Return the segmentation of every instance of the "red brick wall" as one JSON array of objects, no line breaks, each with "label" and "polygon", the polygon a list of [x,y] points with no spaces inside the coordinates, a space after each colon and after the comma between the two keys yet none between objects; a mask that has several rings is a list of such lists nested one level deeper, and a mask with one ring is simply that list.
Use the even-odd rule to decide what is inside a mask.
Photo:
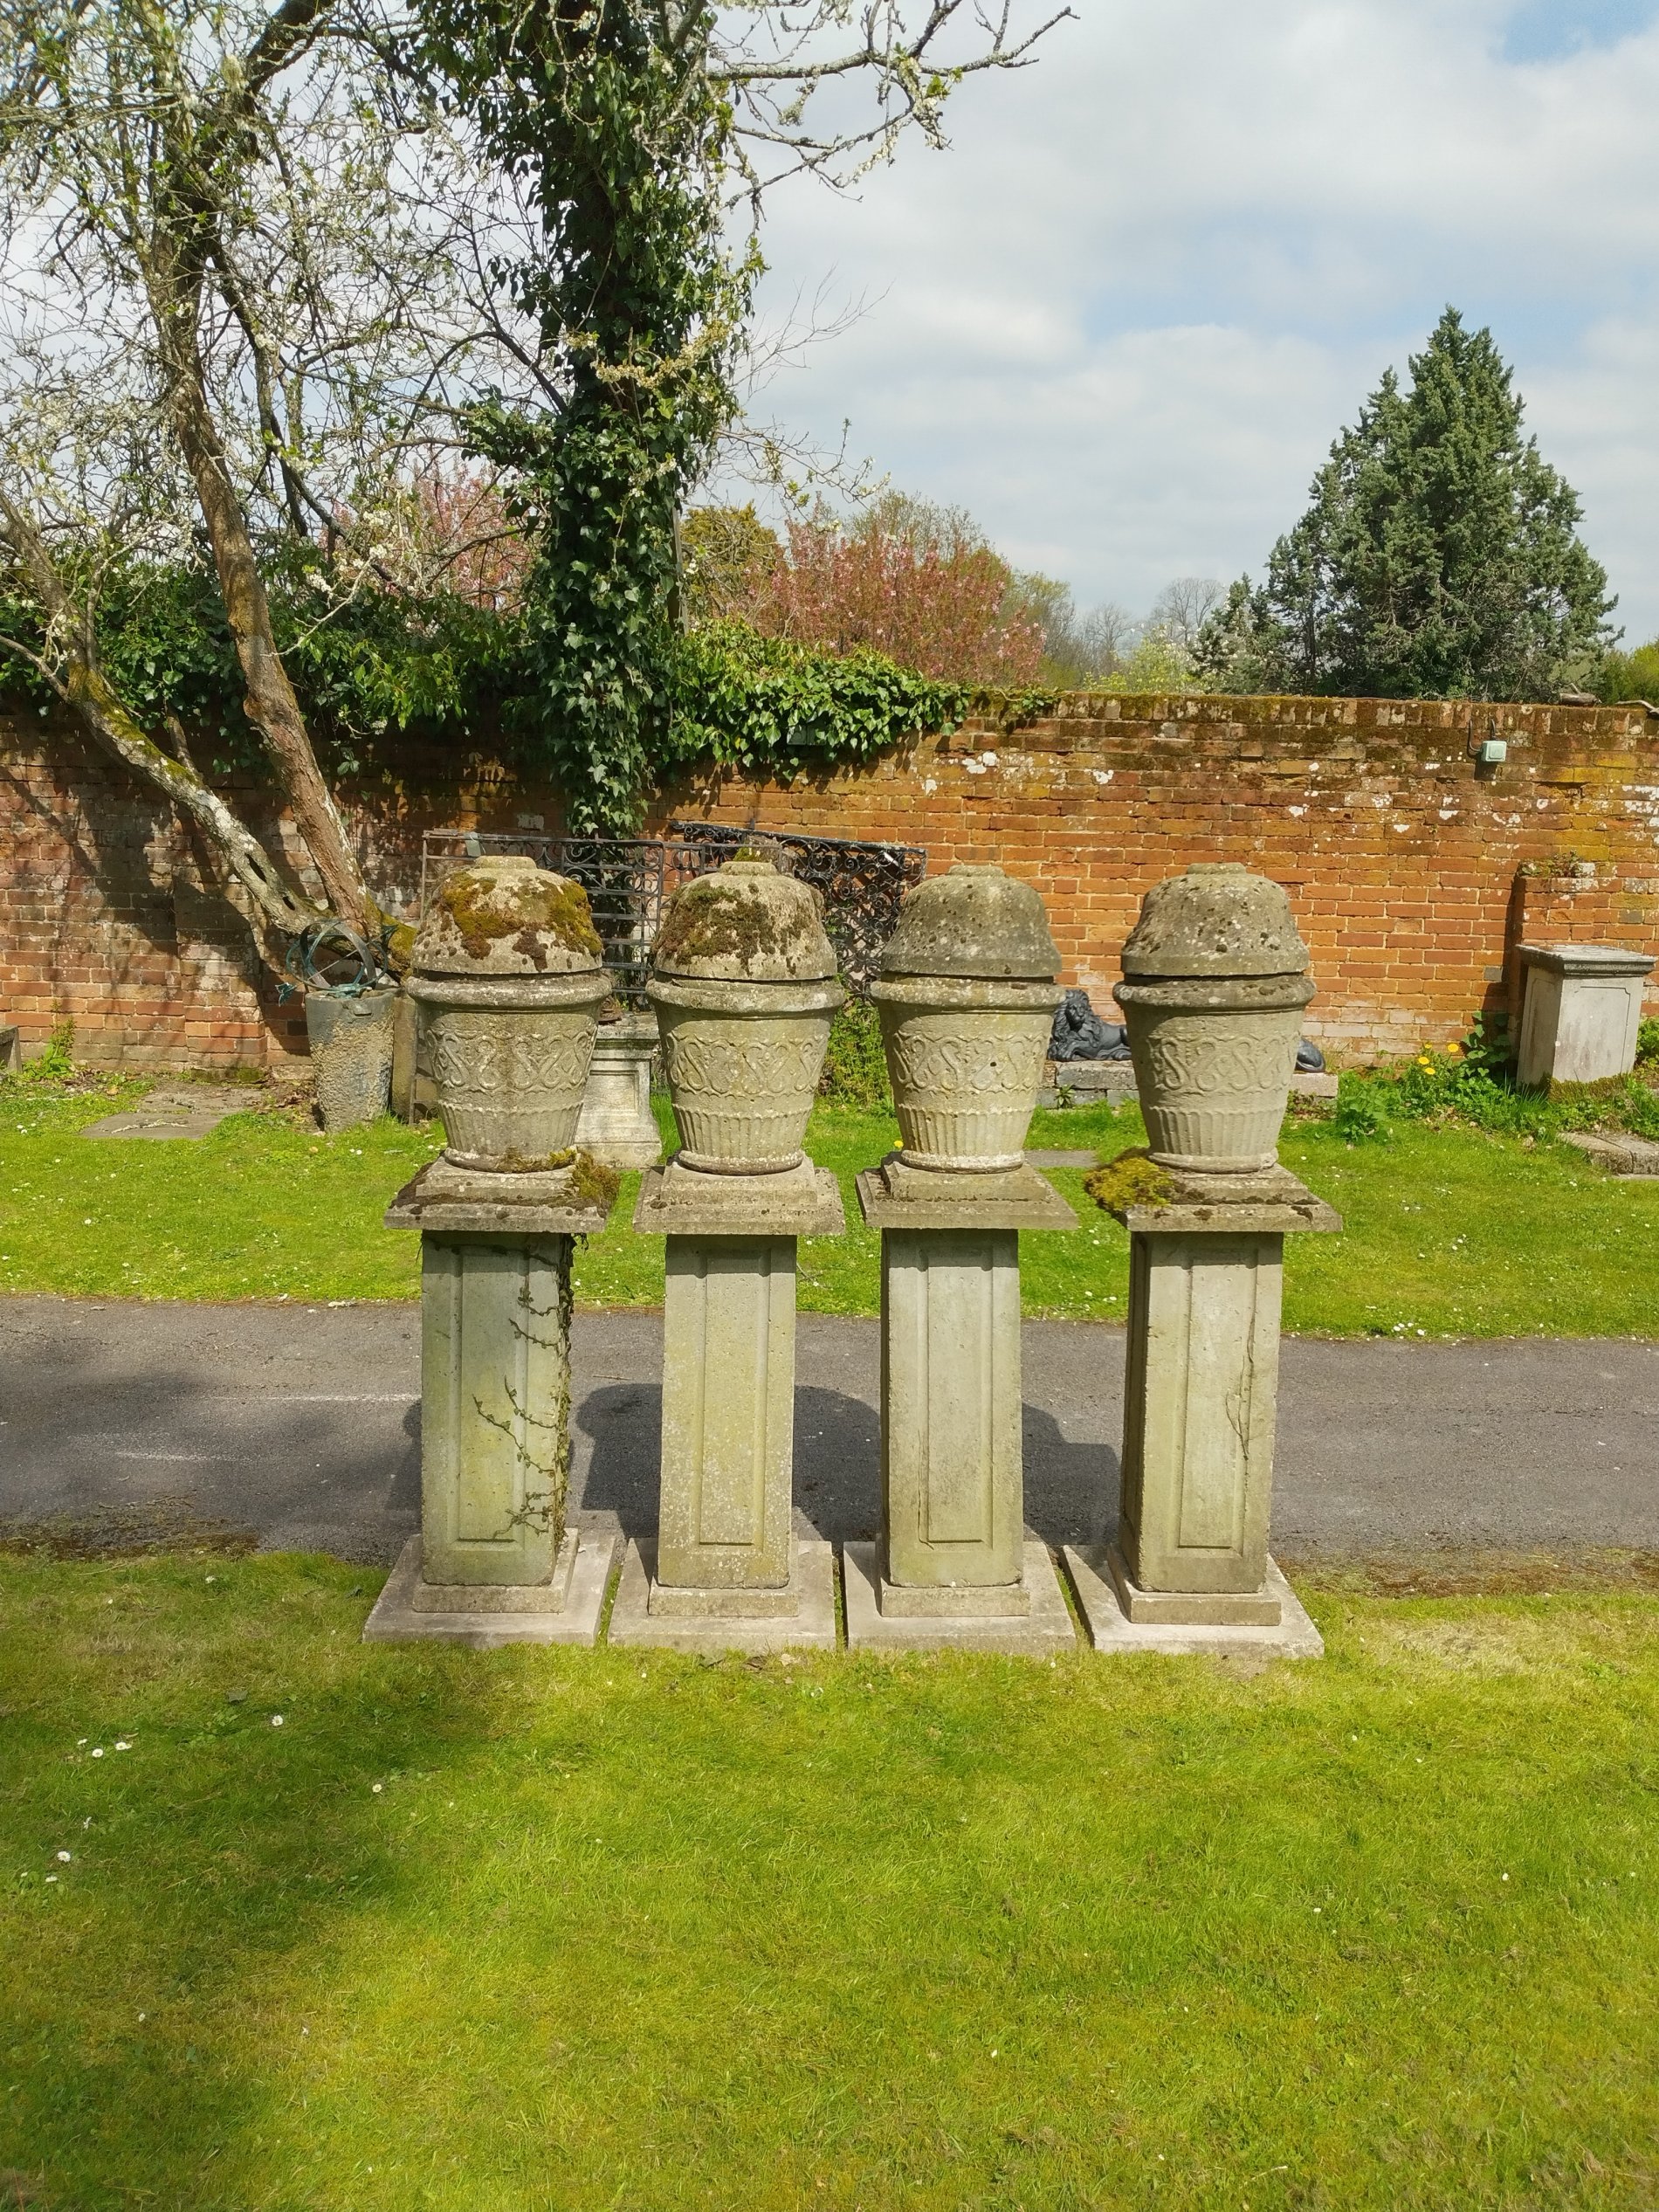
[{"label": "red brick wall", "polygon": [[[1518,941],[1575,939],[1659,949],[1659,727],[1640,710],[1275,699],[1077,697],[1017,733],[983,724],[917,744],[868,768],[781,786],[726,775],[668,794],[652,811],[652,827],[677,815],[926,844],[933,871],[960,858],[995,860],[1042,889],[1068,969],[1105,1006],[1143,891],[1193,858],[1238,858],[1286,884],[1310,946],[1319,989],[1307,1027],[1340,1058],[1365,1058],[1457,1034],[1474,1012],[1509,1007]],[[84,1058],[162,1065],[262,1061],[304,1044],[295,1011],[261,996],[250,934],[170,814],[75,741],[15,724],[0,731],[0,1015],[18,1020],[29,1050],[70,1018]],[[413,900],[423,827],[557,827],[557,799],[485,763],[402,761],[403,782],[342,794],[378,890],[393,904]],[[1494,734],[1508,741],[1504,764],[1477,770],[1470,748]],[[257,793],[236,796],[258,815]]]}]

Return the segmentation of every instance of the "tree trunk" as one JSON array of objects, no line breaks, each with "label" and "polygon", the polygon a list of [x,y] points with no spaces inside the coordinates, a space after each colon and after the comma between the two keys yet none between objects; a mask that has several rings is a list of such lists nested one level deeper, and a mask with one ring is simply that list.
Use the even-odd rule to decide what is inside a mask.
[{"label": "tree trunk", "polygon": [[98,666],[89,623],[80,619],[34,519],[0,488],[0,530],[61,644],[66,667],[60,679],[40,663],[43,672],[96,743],[191,817],[210,837],[270,927],[291,937],[320,917],[317,909],[292,892],[260,843],[187,760],[175,760],[146,735]]},{"label": "tree trunk", "polygon": [[332,913],[361,933],[368,927],[368,900],[366,886],[331,795],[319,769],[305,721],[273,637],[268,600],[244,516],[237,498],[203,382],[193,314],[177,305],[158,315],[169,409],[205,521],[225,611],[248,691],[244,711],[265,740],[297,825],[321,878]]}]

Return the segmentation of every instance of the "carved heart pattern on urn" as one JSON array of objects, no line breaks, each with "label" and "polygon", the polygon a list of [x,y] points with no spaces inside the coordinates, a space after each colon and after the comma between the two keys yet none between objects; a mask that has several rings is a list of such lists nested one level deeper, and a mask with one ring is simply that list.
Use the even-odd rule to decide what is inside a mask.
[{"label": "carved heart pattern on urn", "polygon": [[593,1049],[593,1031],[584,1024],[575,1034],[549,1037],[522,1029],[501,1034],[498,1016],[449,1014],[435,1023],[430,1055],[434,1080],[458,1096],[522,1087],[580,1094],[585,1084]]}]

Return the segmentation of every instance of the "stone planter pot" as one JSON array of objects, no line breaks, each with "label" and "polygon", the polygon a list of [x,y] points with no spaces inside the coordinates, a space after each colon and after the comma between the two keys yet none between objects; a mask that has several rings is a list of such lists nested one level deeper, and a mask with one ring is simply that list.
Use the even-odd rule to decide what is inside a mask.
[{"label": "stone planter pot", "polygon": [[658,977],[650,988],[661,1032],[664,1069],[681,1136],[680,1164],[706,1172],[729,1174],[782,1172],[802,1163],[804,1137],[828,1045],[831,1014],[845,996],[837,985],[694,984]]},{"label": "stone planter pot", "polygon": [[1277,1142],[1288,1099],[1303,1010],[1314,995],[1305,951],[1282,888],[1235,864],[1195,866],[1150,891],[1124,954],[1125,981],[1113,994],[1123,1009],[1152,1160],[1163,1166],[1199,1173],[1252,1173],[1277,1165]]},{"label": "stone planter pot", "polygon": [[948,1172],[999,1172],[1018,1168],[1043,1074],[1053,1015],[1064,995],[1056,981],[1061,965],[1037,892],[992,866],[960,864],[910,893],[870,995],[878,1009],[902,1140],[899,1158],[905,1165]]},{"label": "stone planter pot", "polygon": [[781,1173],[797,1167],[828,1043],[831,1014],[844,1000],[816,892],[761,861],[739,859],[683,887],[671,900],[657,941],[649,992],[660,1030],[664,1071],[681,1138],[680,1166],[704,1172],[729,1175]]},{"label": "stone planter pot", "polygon": [[582,1106],[599,1010],[612,990],[582,889],[518,857],[482,860],[445,879],[416,940],[409,990],[423,1015],[425,1047],[446,1132],[446,1156],[458,1165],[494,1172],[533,1172],[571,1153]]},{"label": "stone planter pot", "polygon": [[516,980],[411,977],[408,988],[423,1010],[430,1058],[446,1136],[445,1154],[455,1164],[487,1170],[532,1172],[573,1148],[591,1062],[598,1011],[609,992],[609,977],[600,975]]},{"label": "stone planter pot", "polygon": [[885,977],[871,988],[878,1011],[901,1137],[900,1159],[907,1165],[959,1172],[994,1172],[1018,1167],[1044,1072],[1047,1044],[1060,992],[1043,982],[929,977]]},{"label": "stone planter pot", "polygon": [[307,1038],[315,1072],[317,1106],[324,1130],[331,1134],[362,1126],[388,1110],[399,993],[395,985],[380,985],[352,996],[308,991],[305,1003]]}]

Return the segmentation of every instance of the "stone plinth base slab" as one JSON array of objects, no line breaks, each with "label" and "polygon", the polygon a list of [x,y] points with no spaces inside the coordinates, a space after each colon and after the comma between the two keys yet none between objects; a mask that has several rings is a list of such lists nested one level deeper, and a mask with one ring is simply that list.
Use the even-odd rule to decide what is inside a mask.
[{"label": "stone plinth base slab", "polygon": [[413,1609],[419,1614],[524,1615],[560,1613],[566,1609],[579,1547],[578,1531],[568,1528],[561,1541],[547,1585],[433,1583],[417,1576],[409,1598]]},{"label": "stone plinth base slab", "polygon": [[1119,1547],[1114,1542],[1105,1548],[1104,1561],[1126,1616],[1136,1625],[1277,1627],[1282,1623],[1282,1606],[1277,1589],[1269,1584],[1256,1591],[1153,1591],[1138,1586]]},{"label": "stone plinth base slab", "polygon": [[1103,1552],[1066,1547],[1063,1556],[1092,1644],[1098,1653],[1153,1652],[1173,1656],[1193,1654],[1217,1657],[1309,1657],[1324,1656],[1323,1638],[1275,1561],[1268,1559],[1264,1590],[1279,1605],[1280,1619],[1277,1627],[1234,1623],[1187,1624],[1132,1622],[1126,1616]]},{"label": "stone plinth base slab", "polygon": [[[652,1611],[651,1601],[657,1547],[653,1541],[630,1542],[609,1627],[609,1643],[663,1649],[704,1656],[732,1651],[753,1655],[806,1649],[833,1650],[836,1644],[833,1546],[820,1539],[799,1540],[793,1583],[798,1609],[793,1614],[767,1617],[695,1616]],[[710,1593],[716,1599],[731,1594]]]},{"label": "stone plinth base slab", "polygon": [[878,1547],[872,1541],[843,1546],[843,1581],[849,1648],[874,1650],[964,1650],[1046,1657],[1076,1649],[1076,1630],[1046,1546],[1030,1539],[1023,1546],[1022,1581],[1029,1594],[1029,1611],[1023,1616],[900,1616],[880,1609]]},{"label": "stone plinth base slab", "polygon": [[616,1547],[614,1535],[576,1531],[577,1547],[561,1610],[536,1612],[417,1611],[413,1602],[422,1573],[422,1538],[417,1534],[408,1540],[362,1630],[363,1641],[442,1640],[459,1643],[479,1650],[516,1644],[592,1646],[596,1643],[599,1621]]}]

